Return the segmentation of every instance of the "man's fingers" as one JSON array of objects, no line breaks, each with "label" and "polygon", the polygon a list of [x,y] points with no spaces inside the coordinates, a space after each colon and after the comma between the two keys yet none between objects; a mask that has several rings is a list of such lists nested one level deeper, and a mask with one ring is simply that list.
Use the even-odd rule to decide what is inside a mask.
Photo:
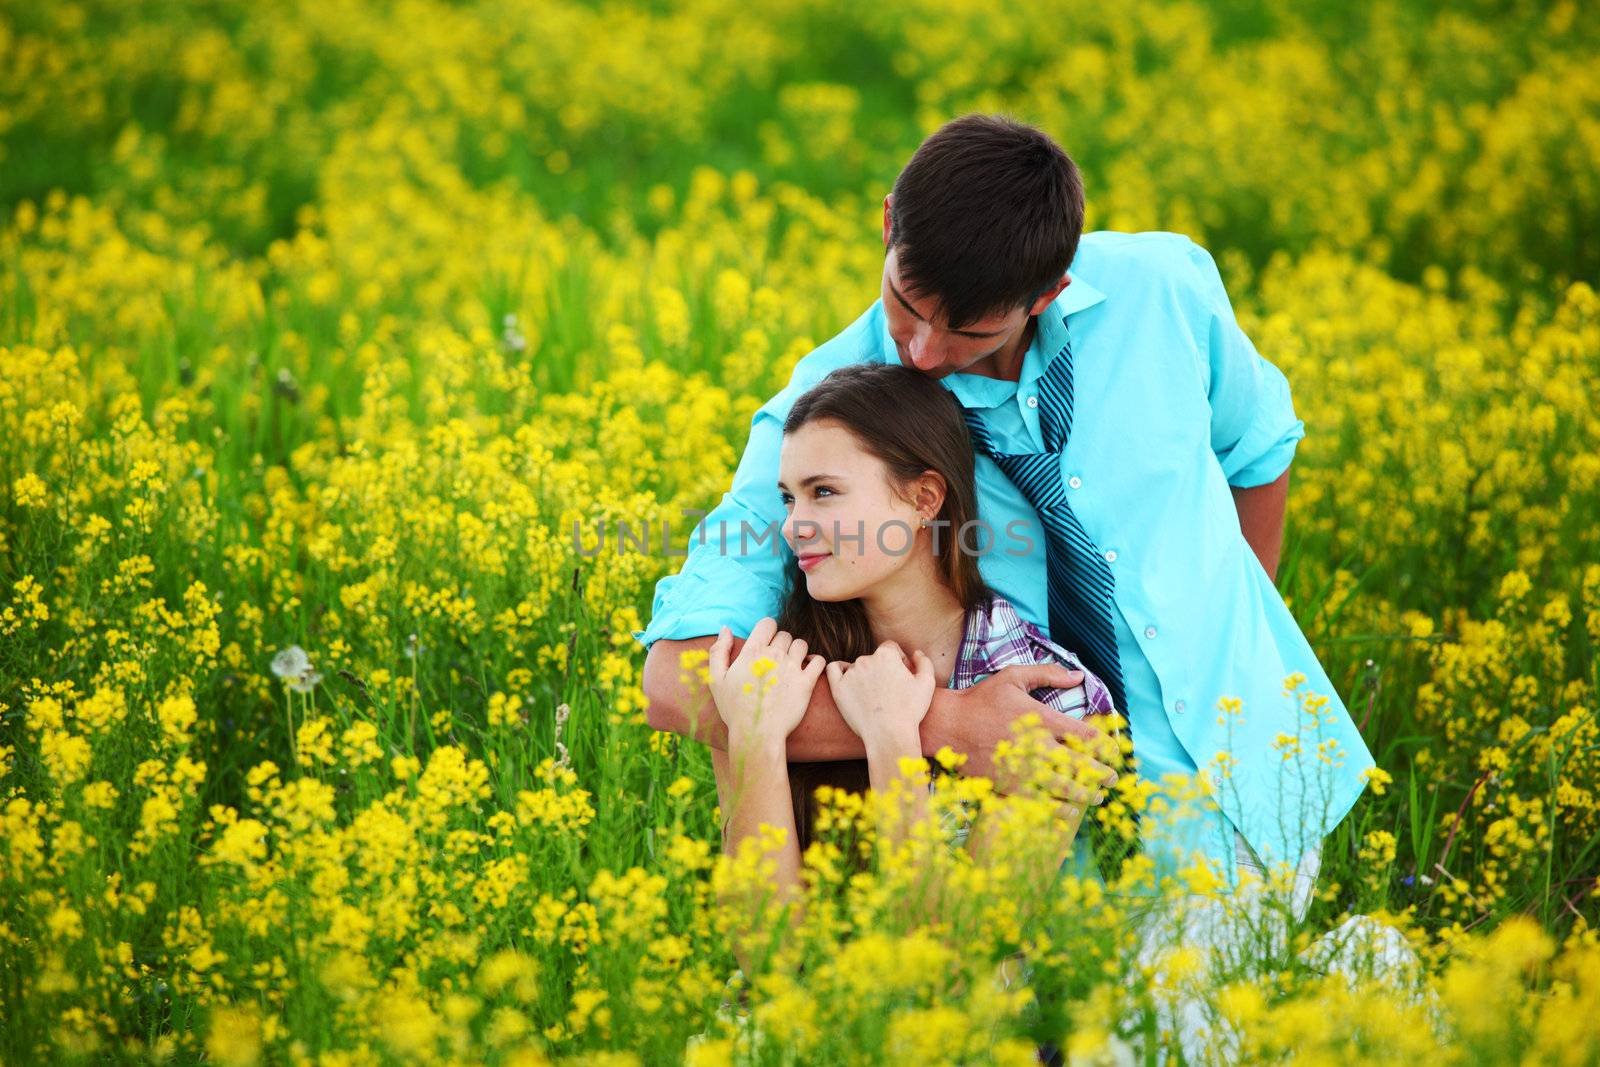
[{"label": "man's fingers", "polygon": [[1074,738],[1091,745],[1098,744],[1097,739],[1105,736],[1103,732],[1090,722],[1076,715],[1063,712],[1035,699],[1035,703],[1041,717],[1058,740],[1065,741]]},{"label": "man's fingers", "polygon": [[1056,711],[1041,704],[1048,712],[1042,712],[1054,735],[1059,742],[1078,751],[1082,751],[1112,763],[1120,762],[1120,750],[1115,739],[1091,723]]},{"label": "man's fingers", "polygon": [[1101,804],[1107,797],[1107,789],[1082,785],[1068,777],[1059,779],[1051,790],[1051,795],[1059,800],[1084,807]]},{"label": "man's fingers", "polygon": [[1119,774],[1115,767],[1096,758],[1092,749],[1074,747],[1071,742],[1067,742],[1071,754],[1070,758],[1073,769],[1070,773],[1074,774],[1079,780],[1097,785],[1114,786],[1119,779]]},{"label": "man's fingers", "polygon": [[1121,750],[1117,740],[1092,723],[1062,712],[1035,698],[1030,698],[1031,708],[1054,739],[1074,752],[1104,768],[1114,783],[1116,776],[1112,766],[1122,764]]},{"label": "man's fingers", "polygon": [[1114,786],[1119,779],[1117,772],[1111,767],[1104,763],[1086,756],[1082,756],[1083,761],[1080,779],[1095,783],[1102,784],[1106,787]]},{"label": "man's fingers", "polygon": [[1098,734],[1086,737],[1071,733],[1057,733],[1056,739],[1059,743],[1073,751],[1094,759],[1104,765],[1114,767],[1122,763],[1121,752],[1114,739]]},{"label": "man's fingers", "polygon": [[1059,721],[1054,723],[1054,730],[1058,738],[1075,737],[1088,741],[1100,735],[1100,731],[1091,724],[1079,718],[1058,711]]},{"label": "man's fingers", "polygon": [[1070,669],[1060,664],[1054,663],[1043,664],[1019,665],[1004,668],[1002,673],[1007,673],[1008,681],[1026,690],[1041,688],[1072,688],[1081,684],[1084,676],[1082,671]]}]

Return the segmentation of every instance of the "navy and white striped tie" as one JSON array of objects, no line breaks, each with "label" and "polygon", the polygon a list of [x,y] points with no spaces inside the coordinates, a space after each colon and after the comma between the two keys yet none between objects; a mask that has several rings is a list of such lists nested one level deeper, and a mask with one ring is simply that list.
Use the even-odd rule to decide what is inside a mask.
[{"label": "navy and white striped tie", "polygon": [[1062,477],[1061,454],[1069,438],[1073,413],[1071,341],[1067,342],[1037,382],[1038,410],[1045,451],[1033,453],[1002,453],[995,450],[992,436],[975,411],[963,409],[976,447],[997,464],[1036,510],[1046,533],[1048,592],[1048,618],[1051,640],[1074,652],[1109,688],[1118,711],[1127,721],[1130,740],[1133,735],[1114,627],[1114,578],[1106,558],[1089,537],[1071,509]]}]

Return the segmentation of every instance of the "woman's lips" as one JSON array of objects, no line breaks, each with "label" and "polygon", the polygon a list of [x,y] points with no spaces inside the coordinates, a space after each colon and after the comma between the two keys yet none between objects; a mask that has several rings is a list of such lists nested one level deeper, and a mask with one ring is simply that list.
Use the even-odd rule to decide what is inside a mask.
[{"label": "woman's lips", "polygon": [[802,570],[808,571],[816,566],[829,557],[830,553],[809,553],[797,555],[798,564]]}]

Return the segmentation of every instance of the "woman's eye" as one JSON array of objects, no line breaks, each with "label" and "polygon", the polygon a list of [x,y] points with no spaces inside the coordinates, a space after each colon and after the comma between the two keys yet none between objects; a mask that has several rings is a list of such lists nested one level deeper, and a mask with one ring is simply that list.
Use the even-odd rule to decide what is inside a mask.
[{"label": "woman's eye", "polygon": [[793,497],[787,492],[780,492],[780,497],[781,501],[786,507],[792,505],[793,501]]}]

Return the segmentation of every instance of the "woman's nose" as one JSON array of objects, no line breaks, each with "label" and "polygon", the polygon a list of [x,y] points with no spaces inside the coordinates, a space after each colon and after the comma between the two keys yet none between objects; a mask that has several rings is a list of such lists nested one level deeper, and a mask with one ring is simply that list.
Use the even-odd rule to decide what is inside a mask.
[{"label": "woman's nose", "polygon": [[782,532],[791,549],[816,541],[818,537],[818,531],[815,521],[807,517],[798,504],[783,525]]}]

